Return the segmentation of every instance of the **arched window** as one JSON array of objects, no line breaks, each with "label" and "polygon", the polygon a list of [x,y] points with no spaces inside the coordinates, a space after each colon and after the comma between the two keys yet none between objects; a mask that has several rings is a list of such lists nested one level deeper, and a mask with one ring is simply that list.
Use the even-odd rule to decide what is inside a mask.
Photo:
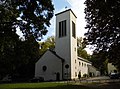
[{"label": "arched window", "polygon": [[82,65],[83,67],[83,62]]}]

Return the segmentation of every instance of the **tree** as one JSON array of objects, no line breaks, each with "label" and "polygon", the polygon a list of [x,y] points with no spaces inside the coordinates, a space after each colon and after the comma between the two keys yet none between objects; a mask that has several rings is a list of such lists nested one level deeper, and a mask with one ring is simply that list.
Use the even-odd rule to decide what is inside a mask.
[{"label": "tree", "polygon": [[48,1],[44,0],[4,0],[0,1],[0,19],[3,19],[1,20],[0,20],[0,24],[5,27],[7,27],[6,24],[10,24],[13,29],[14,27],[14,31],[16,31],[16,28],[19,28],[22,32],[26,39],[30,37],[31,35],[35,37],[37,40],[41,40],[42,36],[45,35],[46,35],[47,31],[46,27],[50,25],[50,20],[53,16],[53,12],[54,8],[51,0],[46,0]]},{"label": "tree", "polygon": [[100,71],[101,75],[106,75],[107,73],[107,68],[108,60],[104,52],[102,52],[102,51],[98,53],[94,51],[89,60],[90,61],[92,62],[92,65]]},{"label": "tree", "polygon": [[48,44],[49,44],[49,48],[55,48],[55,37],[54,36],[50,36],[50,38],[49,36],[45,42]]},{"label": "tree", "polygon": [[82,39],[84,38],[80,37],[78,38],[77,39],[77,52],[78,56],[83,57],[81,58],[89,59],[90,57],[90,55],[86,53],[88,52],[85,50],[86,44],[86,42]]},{"label": "tree", "polygon": [[[97,52],[99,53],[101,51],[109,53],[107,55],[109,59],[115,61],[113,62],[119,62],[119,56],[118,54],[115,60],[114,59],[115,54],[116,56],[116,51],[120,49],[116,49],[119,48],[120,38],[120,1],[118,0],[113,0],[115,1],[109,0],[86,0],[85,3],[86,6],[85,11],[86,16],[85,17],[87,23],[86,28],[87,30],[88,28],[88,32],[84,35],[86,36],[86,40],[88,41],[88,44],[96,46],[95,47]],[[119,65],[120,64],[116,63],[115,65]],[[115,50],[114,48],[115,46]],[[112,56],[111,54],[112,52]]]},{"label": "tree", "polygon": [[55,37],[53,36],[49,37],[48,36],[47,40],[44,41],[46,42],[41,42],[39,43],[40,47],[40,55],[44,54],[48,49],[52,49],[55,48]]},{"label": "tree", "polygon": [[[54,8],[51,0],[10,0],[1,0],[0,3],[0,79],[6,75],[7,74],[12,74],[17,73],[21,74],[25,72],[31,73],[33,73],[33,62],[34,64],[37,59],[38,61],[39,50],[39,46],[36,40],[41,40],[43,35],[44,35],[48,32],[47,31],[46,27],[50,25],[50,20],[53,16],[53,12]],[[20,39],[18,35],[19,34],[16,34],[17,29],[20,29],[22,32],[25,39],[23,40]],[[28,65],[30,69],[31,67],[32,72],[30,72],[28,69]],[[30,75],[32,74],[28,74],[28,76]],[[25,68],[26,70],[26,71],[24,70]]]},{"label": "tree", "polygon": [[86,0],[85,5],[86,3],[86,7],[85,11],[86,17],[85,16],[87,23],[86,27],[88,30],[89,31],[85,34],[89,43],[91,44],[95,44],[96,48],[100,50],[108,50],[112,44],[113,45],[114,45],[119,43],[120,33],[120,21],[119,17],[120,19],[119,13],[120,15],[120,7],[119,7],[120,5],[119,0],[114,0],[114,2],[110,0]]},{"label": "tree", "polygon": [[110,59],[109,62],[111,62],[114,66],[115,64],[115,66],[118,70],[119,72],[120,70],[120,44],[116,44],[118,45],[113,45],[115,46],[112,45],[109,51],[108,59],[109,58]]},{"label": "tree", "polygon": [[22,41],[20,41],[17,45],[17,47],[15,47],[15,57],[13,63],[15,67],[13,73],[12,71],[12,76],[13,76],[17,75],[15,74],[20,75],[16,77],[23,79],[21,78],[27,79],[25,78],[30,78],[34,77],[35,68],[35,64],[40,57],[39,45],[38,43],[33,36],[30,37],[26,40]]},{"label": "tree", "polygon": [[47,25],[49,28],[50,22],[49,22],[50,20],[53,16],[53,12],[54,8],[51,0],[14,0],[15,4],[17,4],[17,7],[16,7],[18,10],[20,14],[20,16],[18,20],[18,24],[16,25],[18,25],[20,29],[23,33],[25,37],[26,38],[32,35],[33,36],[38,40],[42,40],[41,39],[43,35],[46,35],[47,31],[47,27],[46,29]]},{"label": "tree", "polygon": [[8,0],[8,2],[2,1],[0,1],[0,79],[7,74],[11,73],[13,71],[14,65],[13,67],[12,63],[14,60],[15,52],[13,51],[15,51],[14,47],[15,48],[18,41],[19,41],[19,37],[16,33],[15,25],[14,22],[19,15],[15,12],[17,12],[12,6],[11,8],[11,4],[10,4]]}]

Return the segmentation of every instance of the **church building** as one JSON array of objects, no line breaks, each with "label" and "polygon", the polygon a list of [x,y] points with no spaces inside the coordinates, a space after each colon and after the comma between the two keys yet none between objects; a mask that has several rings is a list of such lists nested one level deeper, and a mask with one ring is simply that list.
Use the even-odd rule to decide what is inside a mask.
[{"label": "church building", "polygon": [[93,65],[87,60],[77,56],[77,45],[76,28],[76,21],[77,17],[76,16],[71,9],[68,9],[64,11],[56,14],[56,29],[55,44],[55,48],[53,49],[48,49],[38,61],[36,62],[35,67],[35,77],[43,77],[45,81],[54,80],[60,80],[73,79],[77,79],[79,74],[81,77],[85,74],[89,74],[88,67],[89,66]]}]

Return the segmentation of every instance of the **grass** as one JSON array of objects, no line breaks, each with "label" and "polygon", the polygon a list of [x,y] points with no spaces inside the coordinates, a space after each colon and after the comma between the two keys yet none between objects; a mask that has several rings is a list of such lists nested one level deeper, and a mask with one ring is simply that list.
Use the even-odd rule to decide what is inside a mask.
[{"label": "grass", "polygon": [[0,89],[91,89],[83,86],[70,84],[62,83],[17,83],[15,84],[0,84]]},{"label": "grass", "polygon": [[0,84],[0,89],[119,89],[120,87],[120,83],[114,83],[108,84],[110,83],[104,83],[100,84],[99,82],[98,84],[96,83],[87,84],[89,83],[80,84],[76,84],[74,83],[72,84],[63,83],[59,83],[47,82],[49,83],[45,82],[43,83],[18,83],[4,84]]}]

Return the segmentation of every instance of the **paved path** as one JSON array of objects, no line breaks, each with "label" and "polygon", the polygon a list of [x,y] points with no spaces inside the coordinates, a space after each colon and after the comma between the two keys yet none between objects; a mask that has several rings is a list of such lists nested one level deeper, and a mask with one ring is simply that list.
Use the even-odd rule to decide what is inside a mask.
[{"label": "paved path", "polygon": [[91,83],[92,82],[101,83],[105,82],[103,83],[107,82],[105,83],[110,82],[108,83],[113,82],[120,82],[120,79],[111,79],[107,76],[99,76],[101,77],[97,77],[89,78],[84,80],[80,80],[81,84],[82,82],[85,83]]},{"label": "paved path", "polygon": [[80,84],[81,83],[93,83],[91,82],[100,83],[106,83],[110,82],[108,83],[116,82],[120,82],[120,79],[111,79],[107,76],[98,76],[100,77],[95,77],[84,79],[80,79],[79,81],[79,79],[72,81],[74,80],[70,81],[57,81],[60,83],[76,83]]},{"label": "paved path", "polygon": [[111,78],[108,76],[98,76],[100,77],[96,77],[85,79],[88,80],[106,80]]}]

